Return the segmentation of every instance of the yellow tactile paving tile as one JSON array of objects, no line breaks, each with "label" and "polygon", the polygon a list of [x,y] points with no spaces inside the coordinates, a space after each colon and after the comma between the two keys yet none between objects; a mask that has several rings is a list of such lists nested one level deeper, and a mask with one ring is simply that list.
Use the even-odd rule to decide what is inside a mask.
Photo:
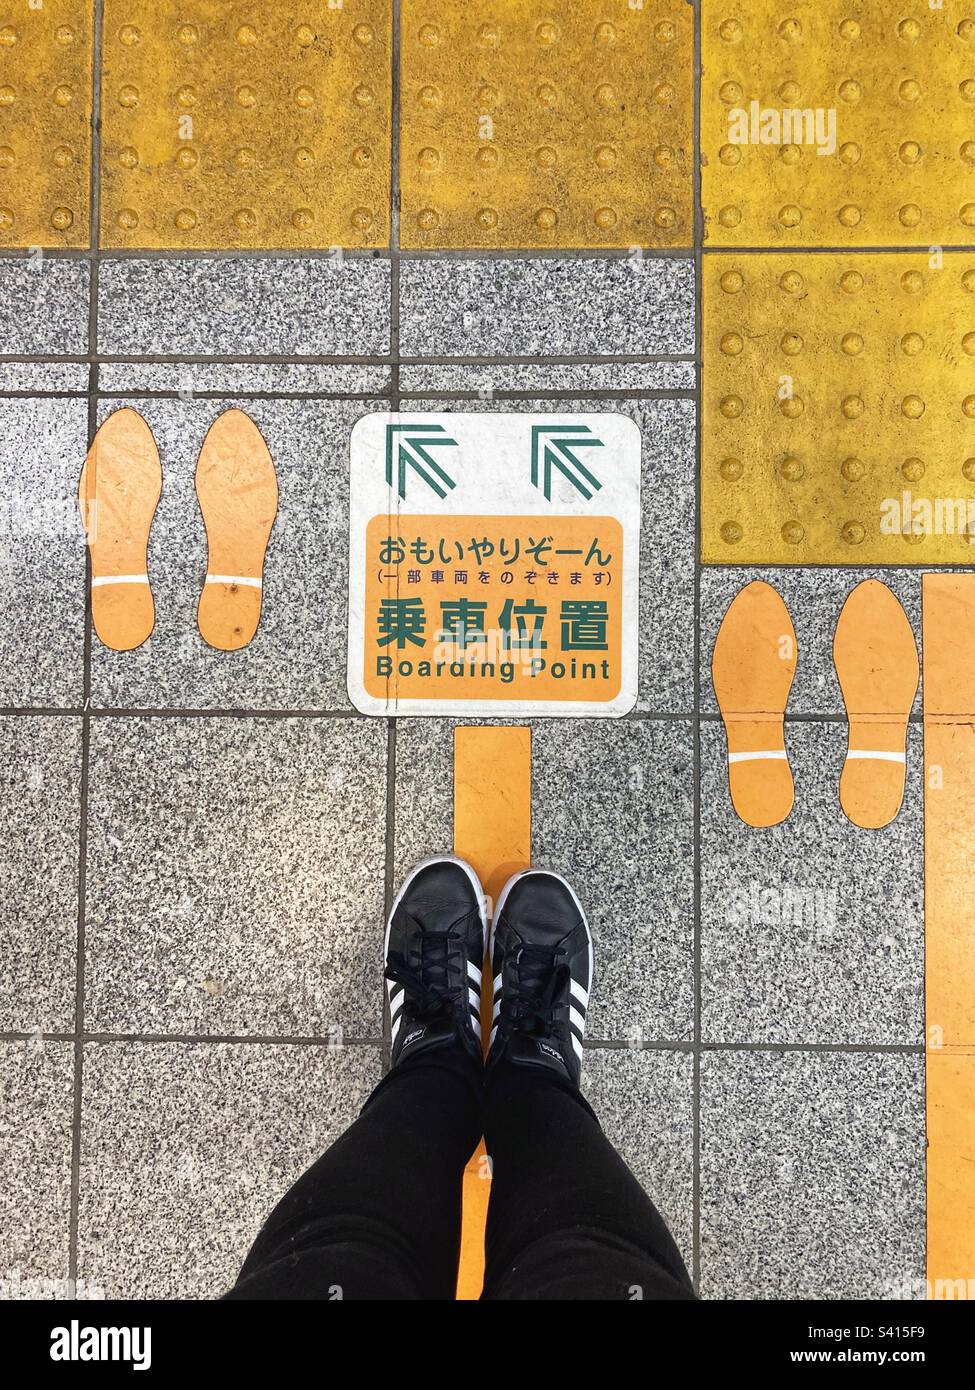
[{"label": "yellow tactile paving tile", "polygon": [[0,247],[83,248],[89,246],[90,222],[92,7],[90,0],[43,0],[43,4],[0,2]]},{"label": "yellow tactile paving tile", "polygon": [[408,248],[688,247],[693,240],[693,10],[682,0],[656,0],[636,5],[627,0],[600,0],[573,6],[540,3],[536,0],[403,0],[401,28],[401,244]]},{"label": "yellow tactile paving tile", "polygon": [[975,573],[925,575],[922,580],[922,602],[925,793],[925,994],[927,1162],[927,1268],[931,1297],[952,1297],[953,1281],[975,1279],[975,935],[972,906],[975,888]]},{"label": "yellow tactile paving tile", "polygon": [[391,0],[344,0],[338,5],[309,0],[272,0],[260,6],[213,0],[105,0],[102,47],[101,244],[106,248],[241,249],[372,247],[388,245],[391,153]]},{"label": "yellow tactile paving tile", "polygon": [[701,138],[706,243],[717,246],[860,246],[967,245],[975,241],[975,8],[970,0],[883,0],[755,0],[747,6],[732,0],[704,0],[702,14]]},{"label": "yellow tactile paving tile", "polygon": [[[531,729],[524,726],[457,726],[454,737],[454,852],[475,867],[489,900],[489,912],[508,878],[531,865]],[[485,1231],[490,1192],[490,1168],[482,1141],[464,1173],[462,1233],[457,1298],[465,1301],[478,1298],[483,1285]],[[481,1001],[483,1042],[489,1041],[492,1010],[492,979],[490,969],[484,969]]]},{"label": "yellow tactile paving tile", "polygon": [[975,282],[975,253],[896,253],[782,253],[705,255],[703,265],[702,559],[705,563],[878,564],[975,563]]}]

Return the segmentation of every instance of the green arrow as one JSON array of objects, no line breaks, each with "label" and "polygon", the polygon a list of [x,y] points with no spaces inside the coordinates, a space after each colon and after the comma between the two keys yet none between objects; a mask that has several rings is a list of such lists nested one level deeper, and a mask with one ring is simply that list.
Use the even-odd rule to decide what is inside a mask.
[{"label": "green arrow", "polygon": [[601,488],[601,483],[572,451],[586,447],[603,447],[603,442],[592,434],[587,425],[534,425],[532,429],[531,477],[532,485],[541,488],[546,499],[551,501],[552,468],[558,469],[587,501]]},{"label": "green arrow", "polygon": [[[388,424],[386,436],[386,482],[392,488],[394,472],[394,451],[395,455],[398,494],[401,499],[406,499],[406,486],[407,468],[411,467],[441,499],[447,497],[447,492],[455,487],[455,482],[429,453],[429,448],[442,445],[457,446],[457,441],[445,435],[444,426],[437,424],[416,425]],[[410,430],[418,433],[397,440],[397,436],[406,436]]]}]

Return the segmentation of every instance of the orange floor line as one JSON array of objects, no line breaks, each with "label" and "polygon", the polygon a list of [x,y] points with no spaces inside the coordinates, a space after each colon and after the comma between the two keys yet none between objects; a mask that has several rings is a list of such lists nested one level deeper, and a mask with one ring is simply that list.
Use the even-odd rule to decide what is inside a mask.
[{"label": "orange floor line", "polygon": [[975,907],[975,579],[975,574],[926,574],[922,580],[925,803],[925,980],[927,1171],[927,1272],[931,1298],[975,1296]]},{"label": "orange floor line", "polygon": [[[508,876],[529,866],[531,850],[531,730],[525,727],[457,727],[454,740],[454,852],[474,866],[489,898],[489,912]],[[457,1297],[462,1300],[477,1299],[482,1288],[484,1268],[484,1236],[490,1190],[490,1174],[482,1141],[469,1163],[464,1176],[462,1238]],[[485,968],[482,991],[482,1018],[485,1043],[489,1037],[492,1005],[490,970]]]}]

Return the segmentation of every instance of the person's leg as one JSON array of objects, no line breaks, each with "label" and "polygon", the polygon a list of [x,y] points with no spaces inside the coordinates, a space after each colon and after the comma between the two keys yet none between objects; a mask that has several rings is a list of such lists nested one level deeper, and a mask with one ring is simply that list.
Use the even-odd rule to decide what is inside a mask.
[{"label": "person's leg", "polygon": [[570,886],[556,875],[534,870],[513,878],[498,900],[492,944],[497,1024],[492,1034],[487,1073],[485,1135],[494,1174],[488,1216],[484,1297],[490,1299],[691,1299],[695,1297],[683,1261],[665,1225],[646,1193],[607,1139],[579,1089],[583,1037],[593,974],[591,938],[582,908]]},{"label": "person's leg", "polygon": [[459,861],[446,858],[421,864],[406,881],[391,910],[385,950],[391,1025],[391,1071],[371,1095],[358,1120],[284,1196],[259,1234],[228,1299],[447,1299],[454,1297],[459,1250],[462,1171],[483,1130],[483,1069],[472,985],[479,982],[485,947],[486,921],[484,898],[474,873]]}]

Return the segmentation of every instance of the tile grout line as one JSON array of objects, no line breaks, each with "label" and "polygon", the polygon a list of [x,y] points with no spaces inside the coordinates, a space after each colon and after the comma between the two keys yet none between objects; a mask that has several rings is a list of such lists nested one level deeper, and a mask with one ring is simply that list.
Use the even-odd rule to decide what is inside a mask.
[{"label": "tile grout line", "polygon": [[[92,625],[90,552],[85,548],[85,623],[83,649],[83,687],[79,805],[78,880],[78,912],[77,916],[71,1169],[68,1244],[68,1278],[73,1292],[77,1287],[79,1263],[79,1231],[81,1184],[81,1141],[84,1049],[87,849],[88,837]],[[98,343],[99,257],[100,225],[99,219],[101,50],[102,0],[95,0],[92,16],[91,101],[91,158],[89,188],[89,234],[90,238],[88,324],[89,386],[87,416],[88,444],[90,448],[97,428],[99,370]]]},{"label": "tile grout line", "polygon": [[701,1275],[700,1203],[701,1199],[701,976],[701,693],[700,684],[701,622],[701,568],[700,557],[701,497],[701,445],[703,349],[701,280],[702,268],[703,222],[700,163],[701,10],[700,3],[694,3],[692,146],[694,157],[694,277],[695,359],[699,364],[695,378],[694,577],[693,606],[693,709],[692,742],[694,778],[693,793],[693,953],[692,1142],[692,1278],[695,1290],[700,1291]]}]

